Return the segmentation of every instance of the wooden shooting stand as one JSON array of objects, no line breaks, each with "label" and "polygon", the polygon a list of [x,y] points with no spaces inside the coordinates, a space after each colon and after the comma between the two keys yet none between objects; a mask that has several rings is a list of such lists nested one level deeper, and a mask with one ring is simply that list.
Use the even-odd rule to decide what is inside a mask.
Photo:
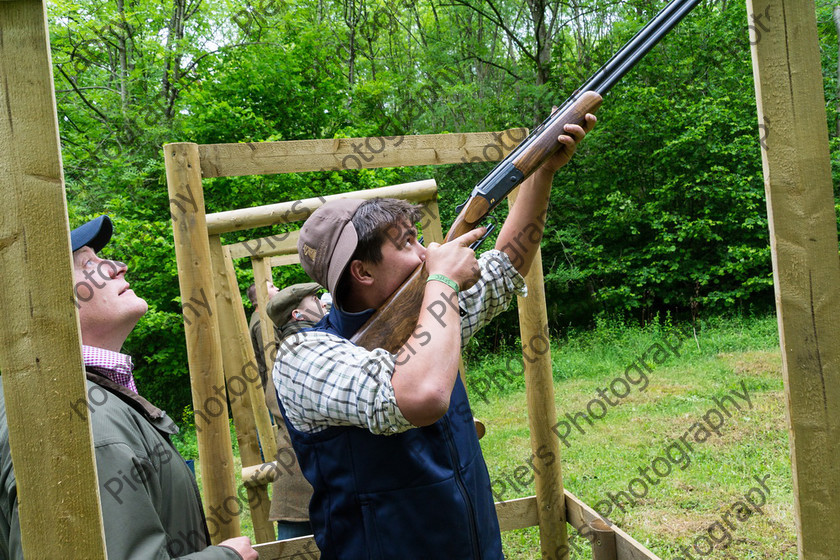
[{"label": "wooden shooting stand", "polygon": [[[5,325],[0,331],[0,358],[11,449],[17,481],[22,546],[31,558],[106,558],[89,424],[66,405],[86,397],[77,317],[72,300],[73,279],[45,6],[34,0],[0,0],[0,73],[5,79],[0,102],[0,197],[5,207],[0,217],[0,305]],[[763,157],[792,459],[799,557],[808,560],[832,560],[840,547],[840,532],[823,529],[840,524],[840,348],[840,320],[840,265],[814,5],[810,0],[748,0],[748,13],[766,15],[769,28],[751,40],[759,122],[763,129]],[[290,172],[336,167],[352,153],[350,139],[216,146],[171,144],[164,147],[184,309],[193,301],[208,301],[209,312],[185,318],[193,401],[197,413],[222,396],[231,400],[243,464],[259,465],[258,437],[268,453],[273,447],[273,435],[256,386],[226,385],[253,360],[229,250],[221,245],[219,234],[277,223],[277,212],[291,211],[287,219],[301,220],[287,204],[205,216],[202,177]],[[540,525],[542,549],[552,558],[565,539],[567,521],[578,527],[597,519],[595,512],[563,490],[559,468],[537,479],[537,496],[509,502],[499,514],[503,529]],[[229,512],[237,500],[226,408],[197,422],[208,524],[214,509]],[[401,148],[376,154],[372,167],[455,163],[484,155],[481,149],[494,142],[490,133],[408,137]],[[543,364],[527,372],[532,444],[558,445],[548,429],[555,419],[550,371]],[[608,556],[615,537],[615,559],[655,557],[620,531],[599,533],[595,554]],[[306,538],[260,545],[261,558],[312,557],[312,542]],[[268,504],[265,485],[247,486],[258,541],[270,539],[264,511]],[[539,330],[546,319],[541,284],[527,278],[536,309],[521,308],[521,328]],[[240,534],[237,514],[211,528],[215,542]]]},{"label": "wooden shooting stand", "polygon": [[[448,164],[487,160],[488,153],[503,158],[512,138],[523,138],[526,131],[519,129],[495,133],[458,134],[401,137],[377,152],[384,140],[368,138],[217,145],[169,144],[164,147],[180,281],[182,302],[197,301],[205,294],[215,293],[215,308],[203,315],[185,314],[186,329],[202,477],[209,512],[239,494],[233,484],[232,459],[225,415],[207,415],[200,403],[214,403],[214,394],[227,385],[243,467],[242,477],[251,505],[251,513],[262,558],[286,558],[318,550],[310,538],[273,542],[274,529],[267,516],[269,502],[266,487],[278,470],[260,458],[260,446],[269,458],[276,451],[274,432],[263,397],[259,377],[242,373],[256,369],[244,308],[234,274],[233,259],[251,258],[260,309],[267,309],[266,280],[271,279],[271,267],[297,263],[297,232],[223,246],[220,234],[277,224],[300,223],[325,202],[336,197],[399,197],[423,206],[422,226],[425,243],[443,241],[437,201],[437,187],[433,180],[205,215],[202,179],[222,176],[302,172],[341,168],[350,156],[356,166],[367,168]],[[539,525],[543,550],[552,554],[567,544],[566,521],[581,529],[600,516],[564,489],[558,460],[553,466],[535,474],[536,496],[497,504],[497,510],[503,531]],[[537,361],[525,360],[532,448],[549,449],[559,458],[559,443],[549,428],[556,423],[550,353],[546,352]],[[519,300],[522,340],[531,340],[547,330],[547,321],[541,263],[539,259],[526,279],[530,295]],[[656,558],[651,552],[614,526],[617,558]],[[260,318],[267,364],[274,364],[274,334],[267,318]],[[238,534],[238,525],[228,522],[215,537],[219,540]]]}]

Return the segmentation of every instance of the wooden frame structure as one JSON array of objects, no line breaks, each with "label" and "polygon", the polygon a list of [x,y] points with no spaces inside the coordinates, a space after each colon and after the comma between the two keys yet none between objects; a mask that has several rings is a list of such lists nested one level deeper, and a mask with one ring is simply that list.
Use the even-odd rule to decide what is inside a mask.
[{"label": "wooden frame structure", "polygon": [[[21,534],[28,555],[47,558],[62,557],[105,558],[104,538],[96,488],[89,424],[83,419],[84,429],[54,430],[68,412],[64,399],[85,399],[77,321],[70,298],[69,241],[44,3],[36,0],[0,0],[0,74],[6,79],[0,91],[0,135],[0,197],[10,209],[0,214],[0,301],[6,325],[0,332],[0,355],[11,444],[18,484]],[[840,534],[822,530],[840,523],[840,446],[836,445],[840,428],[840,325],[837,316],[840,269],[817,35],[813,0],[748,0],[753,60],[771,236],[774,274],[792,454],[799,558],[810,560],[832,559],[840,543]],[[173,218],[178,244],[189,246],[195,230],[209,235],[197,238],[190,259],[179,258],[186,321],[195,312],[188,335],[194,403],[213,404],[215,382],[224,387],[219,327],[207,319],[218,311],[216,298],[205,298],[216,283],[232,285],[228,269],[209,279],[195,272],[211,269],[211,241],[216,262],[226,254],[217,242],[219,233],[204,215],[204,204],[189,189],[201,183],[202,170],[196,145],[169,145],[166,156],[177,164],[166,172],[173,189]],[[205,503],[229,508],[233,493],[232,459],[226,419],[208,413],[199,439],[206,479]],[[507,503],[517,514],[502,520],[505,529],[532,525],[548,517],[536,497]],[[221,171],[237,175],[240,163],[254,164],[266,151],[242,144],[234,161],[215,160]],[[567,520],[577,526],[597,515],[566,492],[564,500]],[[281,557],[298,545],[292,541],[262,546],[273,557]],[[238,520],[217,527],[215,542],[238,533]],[[199,341],[209,341],[208,356],[195,355]],[[42,462],[43,447],[60,460]],[[244,461],[254,442],[241,440]],[[261,494],[248,488],[248,499],[255,505]],[[206,304],[204,321],[198,312],[198,303]],[[247,390],[241,396],[241,405],[252,396]]]},{"label": "wooden frame structure", "polygon": [[[424,205],[423,232],[427,242],[443,240],[433,180],[205,215],[202,178],[343,169],[351,157],[355,168],[399,167],[450,164],[501,159],[526,133],[522,128],[494,133],[435,135],[388,138],[363,138],[198,146],[186,143],[167,144],[164,148],[181,290],[182,302],[198,302],[213,290],[215,307],[202,315],[184,312],[202,474],[209,512],[221,507],[237,493],[230,483],[234,475],[226,465],[229,442],[204,434],[220,434],[225,428],[221,418],[208,414],[201,403],[213,404],[212,394],[223,394],[226,379],[240,448],[245,483],[258,542],[272,542],[273,527],[267,521],[267,486],[278,469],[260,460],[259,447],[269,452],[276,449],[258,377],[243,374],[255,360],[232,263],[234,258],[251,257],[259,303],[264,310],[267,299],[266,280],[271,278],[271,266],[297,262],[296,233],[222,246],[220,234],[266,226],[301,222],[327,200],[344,197],[398,197]],[[568,551],[566,518],[581,530],[598,515],[563,489],[559,461],[535,475],[536,497],[497,504],[501,525],[506,529],[539,525],[543,555],[557,556],[558,549]],[[559,442],[549,429],[556,421],[550,354],[544,351],[537,360],[525,360],[532,448],[550,449],[559,458]],[[547,321],[540,256],[526,279],[531,295],[519,300],[522,340],[533,340],[547,330]],[[314,543],[307,538],[262,545],[259,550],[273,559],[314,552]],[[650,551],[621,531],[614,530],[618,559],[656,559]],[[267,365],[273,363],[273,333],[267,320],[261,320]],[[230,537],[236,524],[229,523],[226,531],[213,536],[219,539]],[[248,384],[240,390],[234,389],[234,382]]]}]

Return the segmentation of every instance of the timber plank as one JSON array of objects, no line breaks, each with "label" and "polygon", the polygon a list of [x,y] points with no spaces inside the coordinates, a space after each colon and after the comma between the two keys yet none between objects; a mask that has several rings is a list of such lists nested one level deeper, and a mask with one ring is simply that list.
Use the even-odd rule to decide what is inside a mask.
[{"label": "timber plank", "polygon": [[526,137],[527,129],[517,128],[499,132],[441,134],[433,135],[327,139],[231,144],[209,144],[200,146],[201,170],[204,178],[217,177],[370,168],[449,164],[501,160],[505,153]]}]

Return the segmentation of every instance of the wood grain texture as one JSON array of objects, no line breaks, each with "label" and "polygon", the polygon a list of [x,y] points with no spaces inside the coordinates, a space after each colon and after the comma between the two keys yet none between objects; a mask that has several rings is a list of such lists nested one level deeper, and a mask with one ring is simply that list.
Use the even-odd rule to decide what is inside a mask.
[{"label": "wood grain texture", "polygon": [[204,498],[204,505],[213,544],[240,535],[239,516],[220,516],[212,512],[224,511],[225,501],[237,498],[233,468],[233,457],[227,411],[227,402],[221,345],[210,251],[205,218],[205,208],[197,145],[190,143],[177,143],[164,145],[164,153],[180,291],[185,327],[186,342]]},{"label": "wood grain texture", "polygon": [[748,0],[748,8],[759,125],[783,369],[789,423],[796,521],[799,528],[799,557],[814,560],[837,559],[840,542],[840,532],[825,529],[840,524],[840,390],[840,265],[824,97],[814,2],[806,0]]},{"label": "wood grain texture", "polygon": [[558,136],[566,134],[564,128],[566,124],[574,124],[583,125],[586,113],[595,113],[601,105],[602,100],[601,96],[593,92],[584,92],[576,102],[565,111],[552,119],[533,141],[529,142],[529,149],[514,160],[513,164],[526,177],[533,173],[546,159],[559,150],[562,146],[557,140]]},{"label": "wood grain texture", "polygon": [[[242,464],[247,465],[262,463],[261,448],[265,450],[270,458],[276,455],[276,443],[269,423],[258,430],[257,416],[258,404],[265,408],[261,381],[256,363],[232,263],[226,256],[218,236],[210,236],[209,241],[213,269],[220,336],[228,398],[235,425],[235,431]],[[273,524],[268,520],[270,502],[266,487],[248,488],[248,501],[257,542],[275,541],[276,535]]]},{"label": "wood grain texture", "polygon": [[[539,468],[535,470],[535,484],[540,532],[540,543],[543,557],[565,560],[569,554],[561,460],[558,438],[550,431],[556,422],[554,391],[541,253],[538,246],[530,269],[525,279],[528,290],[528,297],[517,296],[527,402],[528,406],[528,420],[532,452],[535,457],[551,457],[552,461],[543,461]],[[514,207],[518,189],[508,196],[509,204]]]},{"label": "wood grain texture", "polygon": [[69,231],[44,2],[28,0],[0,2],[0,198],[4,206],[0,216],[0,311],[4,320],[0,335],[0,361],[11,452],[15,468],[22,547],[27,558],[106,558],[105,547],[81,353],[79,325],[73,297],[74,287]]},{"label": "wood grain texture", "polygon": [[[252,396],[253,410],[256,420],[264,457],[273,457],[277,456],[277,446],[276,439],[265,397],[265,388],[262,383],[252,378],[247,380]],[[272,376],[274,360],[277,351],[273,323],[264,311],[260,314],[260,333],[262,337],[266,370],[266,383],[273,385]],[[265,311],[269,300],[266,282],[272,280],[270,265],[263,259],[252,259],[255,285],[259,308]],[[243,333],[249,333],[241,342],[245,347],[245,358],[256,365],[254,351],[249,332],[241,297],[237,291],[237,309],[238,321]],[[232,260],[227,257],[226,264],[231,282],[235,282],[235,275]],[[247,464],[257,464],[251,462]]]},{"label": "wood grain texture", "polygon": [[227,246],[233,259],[248,258],[262,258],[280,255],[297,254],[297,243],[300,234],[299,230],[287,232],[261,238],[257,238],[233,244]]},{"label": "wood grain texture", "polygon": [[215,177],[372,168],[466,163],[476,161],[497,161],[502,159],[504,150],[514,146],[526,136],[525,129],[520,128],[497,132],[467,133],[386,137],[350,138],[251,143],[201,145],[201,172],[205,178]]}]

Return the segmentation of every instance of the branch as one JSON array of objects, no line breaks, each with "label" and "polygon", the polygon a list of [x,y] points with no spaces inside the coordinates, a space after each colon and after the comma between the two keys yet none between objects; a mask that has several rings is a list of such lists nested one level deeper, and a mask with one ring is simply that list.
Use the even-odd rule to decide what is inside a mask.
[{"label": "branch", "polygon": [[65,78],[84,103],[86,105],[98,116],[103,124],[109,124],[109,119],[88,101],[82,92],[77,86],[74,79],[73,79],[64,71],[62,65],[57,66],[59,71]]},{"label": "branch", "polygon": [[471,4],[466,0],[454,0],[454,4],[447,4],[450,6],[454,6],[458,5],[468,7],[497,26],[502,28],[506,34],[517,46],[524,55],[538,65],[539,63],[538,58],[530,53],[527,47],[508,26],[504,24],[504,19],[498,9],[491,0],[487,0],[487,3],[496,17],[494,17],[477,7]]},{"label": "branch", "polygon": [[517,80],[523,80],[523,78],[514,73],[509,69],[505,67],[491,61],[483,59],[477,55],[473,54],[465,57],[457,62],[473,59],[477,61],[499,69],[503,71],[512,77]]}]

